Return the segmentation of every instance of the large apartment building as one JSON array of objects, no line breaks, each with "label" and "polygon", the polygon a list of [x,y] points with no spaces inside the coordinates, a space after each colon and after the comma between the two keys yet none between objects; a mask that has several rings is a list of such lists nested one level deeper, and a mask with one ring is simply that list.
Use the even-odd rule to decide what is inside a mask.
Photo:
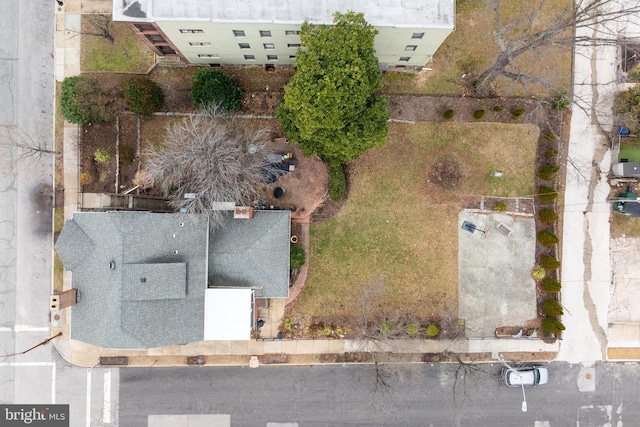
[{"label": "large apartment building", "polygon": [[178,58],[182,61],[197,64],[274,65],[293,64],[300,44],[299,31],[304,20],[314,24],[332,24],[334,12],[363,12],[366,20],[378,30],[375,42],[376,53],[382,68],[398,66],[422,67],[427,63],[444,40],[455,29],[455,0],[178,0],[119,0],[113,2],[113,21],[126,22],[158,55]]}]

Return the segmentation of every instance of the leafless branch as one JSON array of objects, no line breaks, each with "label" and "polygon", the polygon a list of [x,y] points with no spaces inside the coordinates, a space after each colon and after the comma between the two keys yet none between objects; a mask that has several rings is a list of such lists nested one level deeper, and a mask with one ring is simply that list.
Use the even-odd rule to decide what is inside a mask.
[{"label": "leafless branch", "polygon": [[490,6],[495,16],[494,40],[500,48],[500,52],[493,64],[475,80],[475,92],[482,97],[491,93],[491,87],[496,78],[500,76],[516,81],[528,81],[549,86],[541,77],[528,75],[520,71],[515,63],[516,58],[528,52],[547,49],[551,47],[565,47],[570,49],[576,46],[589,46],[616,45],[625,41],[627,36],[619,29],[630,23],[637,23],[640,15],[640,2],[636,0],[580,0],[575,3],[571,2],[564,8],[555,14],[553,19],[545,25],[543,12],[548,3],[544,0],[534,0],[523,2],[522,10],[506,23],[501,14],[503,0],[490,0]]},{"label": "leafless branch", "polygon": [[4,171],[15,171],[16,168],[27,162],[36,162],[46,156],[56,154],[56,151],[47,146],[46,140],[39,138],[34,138],[29,134],[10,124],[2,124],[0,127],[0,165]]},{"label": "leafless branch", "polygon": [[215,228],[223,223],[223,213],[215,208],[215,202],[233,202],[237,205],[251,205],[256,199],[265,171],[275,170],[272,164],[267,162],[266,138],[268,134],[264,128],[253,131],[233,118],[227,117],[198,115],[187,117],[183,121],[167,126],[165,138],[162,144],[148,148],[144,153],[146,177],[170,199],[170,204],[176,209],[191,213],[205,213],[209,216],[211,226]]}]

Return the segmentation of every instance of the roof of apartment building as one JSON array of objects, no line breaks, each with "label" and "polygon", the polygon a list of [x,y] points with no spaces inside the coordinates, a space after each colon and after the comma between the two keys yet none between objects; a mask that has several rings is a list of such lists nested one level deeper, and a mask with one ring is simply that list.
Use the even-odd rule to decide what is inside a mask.
[{"label": "roof of apartment building", "polygon": [[366,0],[325,0],[320,2],[304,0],[246,0],[224,1],[200,0],[123,0],[114,2],[113,15],[115,21],[138,21],[142,22],[175,21],[245,22],[288,24],[299,24],[306,20],[315,24],[331,24],[333,20],[332,16],[336,11],[344,12],[351,10],[364,13],[366,20],[374,26],[389,26],[409,28],[455,28],[455,0],[380,0],[376,1]]}]

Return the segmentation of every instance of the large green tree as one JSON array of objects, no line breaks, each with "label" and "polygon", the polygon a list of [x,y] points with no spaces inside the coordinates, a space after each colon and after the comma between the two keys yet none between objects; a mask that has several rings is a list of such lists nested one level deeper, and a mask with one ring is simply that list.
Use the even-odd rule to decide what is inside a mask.
[{"label": "large green tree", "polygon": [[285,88],[285,99],[275,114],[281,122],[287,138],[299,144],[306,155],[317,155],[330,164],[337,165],[358,157],[369,148],[384,145],[388,130],[386,100],[377,93],[381,86],[381,75],[374,49],[374,38],[378,31],[366,22],[362,13],[334,13],[334,25],[313,25],[306,22],[302,25],[300,37],[303,46],[298,50],[295,64],[296,72]]}]

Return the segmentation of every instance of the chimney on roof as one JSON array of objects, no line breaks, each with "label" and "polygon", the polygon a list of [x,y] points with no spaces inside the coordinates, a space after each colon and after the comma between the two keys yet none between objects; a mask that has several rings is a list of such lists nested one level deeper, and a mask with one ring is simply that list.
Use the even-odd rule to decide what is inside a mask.
[{"label": "chimney on roof", "polygon": [[253,207],[240,206],[236,206],[234,210],[234,219],[251,219],[253,215]]},{"label": "chimney on roof", "polygon": [[51,295],[51,299],[50,310],[60,310],[76,304],[77,302],[77,290],[76,288],[61,292],[57,292],[53,295]]}]

